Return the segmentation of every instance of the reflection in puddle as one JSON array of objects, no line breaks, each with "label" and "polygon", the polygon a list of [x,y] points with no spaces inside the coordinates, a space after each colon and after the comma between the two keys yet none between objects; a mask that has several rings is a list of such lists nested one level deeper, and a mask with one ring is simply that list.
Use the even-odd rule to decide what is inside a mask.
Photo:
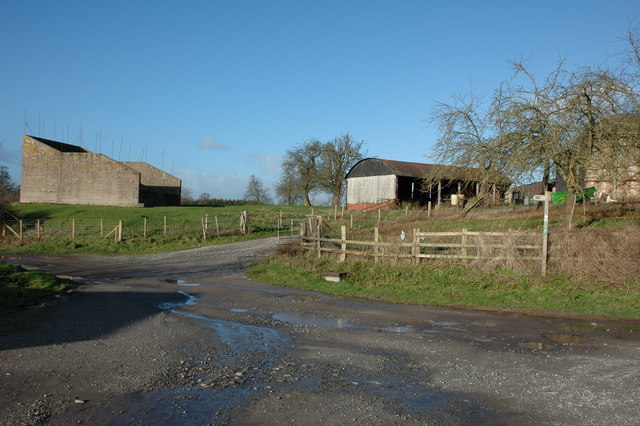
[{"label": "reflection in puddle", "polygon": [[356,326],[341,318],[336,318],[324,317],[314,314],[307,314],[296,312],[281,312],[283,313],[274,314],[272,317],[277,320],[293,325],[312,326],[327,328],[352,328]]},{"label": "reflection in puddle", "polygon": [[412,327],[406,326],[391,326],[393,327],[388,327],[384,329],[384,331],[398,333],[406,333],[415,332],[415,331]]},{"label": "reflection in puddle", "polygon": [[520,346],[532,351],[545,350],[552,350],[556,349],[556,345],[548,344],[540,342],[525,342],[519,344]]},{"label": "reflection in puddle", "polygon": [[171,278],[168,278],[163,280],[163,281],[171,284],[176,284],[182,286],[200,286],[200,284],[198,283],[189,283],[184,280]]},{"label": "reflection in puddle", "polygon": [[244,313],[249,312],[249,309],[233,308],[228,310],[231,312],[238,313]]},{"label": "reflection in puddle", "polygon": [[195,305],[197,298],[183,291],[177,292],[183,295],[187,298],[184,302],[168,302],[157,305],[160,309],[191,318],[197,319],[203,322],[206,327],[215,330],[222,343],[226,344],[234,353],[260,351],[278,350],[283,340],[277,331],[274,329],[215,319],[210,318],[190,312],[178,310],[179,306]]}]

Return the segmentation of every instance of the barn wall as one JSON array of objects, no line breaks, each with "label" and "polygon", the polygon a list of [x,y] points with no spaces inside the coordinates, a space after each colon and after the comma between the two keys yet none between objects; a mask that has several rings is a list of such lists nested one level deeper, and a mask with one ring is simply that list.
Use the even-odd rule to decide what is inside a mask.
[{"label": "barn wall", "polygon": [[103,155],[82,150],[78,152],[63,152],[26,135],[23,140],[21,191],[21,203],[46,203],[92,205],[139,206],[140,173]]},{"label": "barn wall", "polygon": [[394,175],[385,175],[383,176],[353,177],[347,179],[347,205],[354,204],[375,204],[384,202],[396,198],[397,182],[397,177]]}]

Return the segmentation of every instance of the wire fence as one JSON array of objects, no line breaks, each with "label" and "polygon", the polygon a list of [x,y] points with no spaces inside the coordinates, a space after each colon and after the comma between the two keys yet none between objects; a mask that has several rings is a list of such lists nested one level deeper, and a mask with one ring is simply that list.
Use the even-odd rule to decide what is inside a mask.
[{"label": "wire fence", "polygon": [[234,235],[246,235],[249,231],[249,223],[247,211],[237,214],[233,213],[225,214],[203,215],[198,222],[190,219],[164,217],[158,218],[140,218],[128,221],[109,219],[31,219],[6,221],[1,224],[0,239],[17,239],[24,242],[52,239],[69,239],[73,240],[83,238],[105,239],[110,238],[119,243],[124,239],[137,238],[149,238],[191,235],[205,239]]}]

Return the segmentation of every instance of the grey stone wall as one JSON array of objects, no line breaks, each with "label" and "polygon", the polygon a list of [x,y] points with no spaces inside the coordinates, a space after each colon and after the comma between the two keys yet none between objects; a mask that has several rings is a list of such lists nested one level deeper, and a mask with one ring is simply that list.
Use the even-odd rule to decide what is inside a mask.
[{"label": "grey stone wall", "polygon": [[46,203],[92,205],[139,206],[140,173],[125,165],[101,154],[90,152],[76,146],[25,135],[23,141],[21,190],[20,201],[24,203]]}]

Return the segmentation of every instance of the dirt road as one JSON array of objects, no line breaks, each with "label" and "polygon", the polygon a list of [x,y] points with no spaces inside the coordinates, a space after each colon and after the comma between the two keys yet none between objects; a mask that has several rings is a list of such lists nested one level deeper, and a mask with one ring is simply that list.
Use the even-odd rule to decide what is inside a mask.
[{"label": "dirt road", "polygon": [[275,240],[261,240],[159,255],[117,257],[0,255],[1,260],[32,266],[77,279],[83,284],[72,294],[43,307],[0,318],[0,424],[345,424],[637,424],[640,417],[639,322],[555,319],[348,300],[319,293],[277,287],[248,280],[243,272],[246,265],[274,248]]}]

